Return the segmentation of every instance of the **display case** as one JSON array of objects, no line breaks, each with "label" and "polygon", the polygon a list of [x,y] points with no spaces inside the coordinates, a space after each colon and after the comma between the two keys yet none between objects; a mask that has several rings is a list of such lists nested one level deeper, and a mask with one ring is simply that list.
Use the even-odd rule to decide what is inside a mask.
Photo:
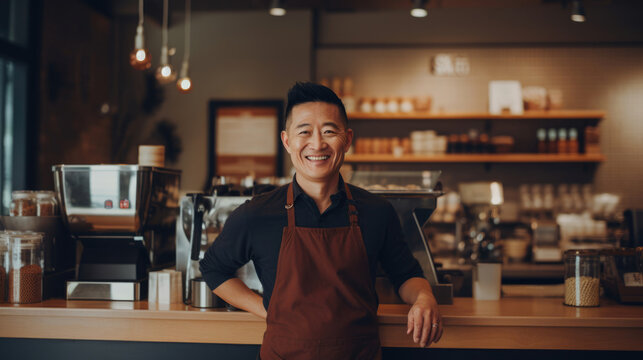
[{"label": "display case", "polygon": [[357,186],[365,189],[373,193],[385,196],[411,196],[416,195],[436,198],[442,194],[441,190],[441,186],[438,181],[442,171],[436,170],[431,171],[357,171],[353,172],[350,178],[350,183]]}]

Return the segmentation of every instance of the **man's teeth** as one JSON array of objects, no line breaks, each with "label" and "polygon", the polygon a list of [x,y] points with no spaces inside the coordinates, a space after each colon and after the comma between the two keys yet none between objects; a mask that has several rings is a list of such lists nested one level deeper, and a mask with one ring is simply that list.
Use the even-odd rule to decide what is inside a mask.
[{"label": "man's teeth", "polygon": [[306,156],[307,159],[312,160],[325,160],[329,158],[329,156]]}]

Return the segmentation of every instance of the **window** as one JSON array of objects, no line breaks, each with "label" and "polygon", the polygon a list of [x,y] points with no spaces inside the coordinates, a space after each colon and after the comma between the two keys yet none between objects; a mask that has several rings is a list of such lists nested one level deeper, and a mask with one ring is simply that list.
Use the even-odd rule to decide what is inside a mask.
[{"label": "window", "polygon": [[17,45],[26,46],[28,41],[27,39],[28,33],[27,29],[28,23],[27,17],[29,1],[19,0],[0,0],[0,39],[2,39]]},{"label": "window", "polygon": [[11,199],[11,191],[18,189],[25,189],[27,185],[26,178],[26,172],[28,145],[26,141],[27,137],[27,110],[28,98],[27,94],[28,74],[34,64],[28,44],[28,13],[30,1],[18,0],[0,0],[0,206],[2,214],[7,214]]},{"label": "window", "polygon": [[1,185],[0,198],[2,202],[2,212],[6,214],[11,200],[11,190],[24,187],[26,183],[25,161],[26,147],[25,135],[26,131],[26,100],[27,66],[4,59],[0,57],[0,134],[1,144],[0,155],[0,181]]}]

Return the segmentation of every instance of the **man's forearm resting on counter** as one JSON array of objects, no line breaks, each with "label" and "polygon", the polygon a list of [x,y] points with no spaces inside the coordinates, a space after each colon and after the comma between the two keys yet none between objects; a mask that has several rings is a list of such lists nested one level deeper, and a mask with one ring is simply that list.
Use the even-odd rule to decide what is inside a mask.
[{"label": "man's forearm resting on counter", "polygon": [[251,290],[238,278],[231,278],[220,285],[213,291],[216,295],[235,307],[245,310],[262,318],[266,319],[267,313],[264,307],[262,297]]},{"label": "man's forearm resting on counter", "polygon": [[442,335],[443,328],[440,314],[438,308],[437,302],[432,292],[431,287],[426,279],[422,278],[410,278],[401,285],[399,289],[399,294],[402,300],[412,306],[408,314],[407,334],[413,333],[413,339],[415,343],[419,343],[423,347],[427,346],[434,342],[438,342]]}]

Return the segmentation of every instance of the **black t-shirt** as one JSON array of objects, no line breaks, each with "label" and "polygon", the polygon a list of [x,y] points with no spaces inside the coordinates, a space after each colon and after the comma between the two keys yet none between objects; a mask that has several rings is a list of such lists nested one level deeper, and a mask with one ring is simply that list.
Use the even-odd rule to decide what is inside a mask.
[{"label": "black t-shirt", "polygon": [[[287,213],[285,208],[288,184],[274,190],[257,196],[238,207],[228,218],[221,232],[200,262],[200,270],[206,282],[211,289],[215,289],[222,283],[235,276],[235,271],[249,261],[253,260],[259,278],[263,286],[263,303],[267,310],[275,281],[283,228],[288,225]],[[350,189],[358,214],[359,223],[369,262],[373,284],[379,261],[397,291],[404,282],[413,277],[423,277],[422,269],[404,241],[398,217],[392,205],[385,199],[349,184]],[[305,194],[293,178],[293,189],[296,227],[327,228],[349,226],[348,204],[343,181],[340,177],[337,193],[331,196],[331,206],[321,214],[312,198]]]}]

